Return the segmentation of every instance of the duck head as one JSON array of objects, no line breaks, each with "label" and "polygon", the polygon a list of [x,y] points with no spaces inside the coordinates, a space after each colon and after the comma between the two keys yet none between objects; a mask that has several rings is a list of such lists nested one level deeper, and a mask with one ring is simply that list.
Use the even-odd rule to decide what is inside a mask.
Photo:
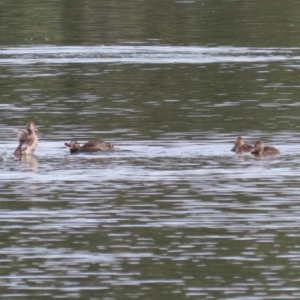
[{"label": "duck head", "polygon": [[245,142],[244,142],[242,137],[240,136],[239,135],[236,139],[234,146],[231,150],[231,151],[235,152],[238,147],[242,146]]},{"label": "duck head", "polygon": [[68,143],[66,141],[65,146],[68,147],[71,153],[77,153],[80,149],[80,144],[76,141],[70,141],[72,142]]},{"label": "duck head", "polygon": [[27,123],[26,128],[28,133],[36,132],[38,131],[34,122],[32,121],[31,121]]},{"label": "duck head", "polygon": [[264,148],[264,144],[260,141],[257,141],[254,146],[253,151],[252,149],[250,153],[252,154],[256,154],[256,155],[262,152]]}]

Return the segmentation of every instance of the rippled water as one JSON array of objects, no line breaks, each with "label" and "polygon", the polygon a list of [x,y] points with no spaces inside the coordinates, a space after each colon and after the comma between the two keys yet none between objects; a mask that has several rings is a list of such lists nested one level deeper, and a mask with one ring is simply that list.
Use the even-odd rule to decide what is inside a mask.
[{"label": "rippled water", "polygon": [[[208,46],[154,43],[94,43],[73,45],[2,45],[0,49],[0,75],[1,157],[0,190],[1,258],[0,291],[4,299],[56,299],[241,299],[245,300],[278,299],[299,299],[298,244],[300,213],[298,190],[300,109],[298,76],[300,56],[300,47],[273,47]],[[34,120],[38,126],[39,144],[34,155],[20,158],[13,155],[17,142],[12,129],[23,128],[28,120]],[[258,159],[249,154],[237,155],[230,151],[238,134],[250,143],[260,140],[279,149],[280,156]],[[104,139],[125,151],[119,152],[71,155],[63,143],[74,139],[83,142],[92,139]],[[116,28],[112,36],[119,36]],[[209,11],[206,2],[203,9]]]},{"label": "rippled water", "polygon": [[[69,155],[60,142],[42,142],[35,155],[20,161],[11,155],[13,144],[6,144],[6,152],[2,156],[2,172],[1,176],[2,204],[1,228],[2,234],[2,269],[8,271],[2,278],[2,294],[11,297],[11,290],[16,295],[79,297],[97,297],[99,292],[105,297],[151,297],[156,294],[160,297],[248,298],[249,292],[253,293],[252,299],[260,299],[263,293],[277,299],[278,287],[286,276],[286,264],[292,268],[297,276],[297,248],[296,241],[299,222],[297,163],[293,156],[299,152],[297,146],[281,145],[282,156],[270,159],[256,159],[248,155],[236,156],[228,151],[232,144],[220,141],[209,144],[201,142],[148,141],[116,144],[128,151],[95,155]],[[298,298],[298,288],[285,291],[292,298]],[[255,280],[257,272],[261,274],[259,283]]]},{"label": "rippled water", "polygon": [[0,63],[5,64],[23,64],[46,63],[52,64],[87,63],[109,63],[113,62],[126,63],[141,63],[145,64],[174,63],[198,63],[247,62],[262,62],[275,61],[296,60],[300,60],[300,48],[253,48],[231,47],[196,47],[191,46],[187,47],[179,46],[122,46],[118,45],[110,46],[98,45],[100,46],[74,46],[70,47],[66,46],[16,47],[0,49]]}]

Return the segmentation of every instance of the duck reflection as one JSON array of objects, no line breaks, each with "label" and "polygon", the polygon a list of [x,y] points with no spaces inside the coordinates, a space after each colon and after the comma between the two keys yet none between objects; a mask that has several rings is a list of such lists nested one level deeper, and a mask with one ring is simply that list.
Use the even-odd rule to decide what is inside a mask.
[{"label": "duck reflection", "polygon": [[92,154],[85,155],[85,152],[84,154],[79,156],[71,154],[69,154],[65,155],[65,158],[70,161],[76,161],[80,160],[84,162],[86,161],[90,162],[103,164],[109,162],[111,159],[111,157],[107,156],[108,157],[103,156],[99,156]]},{"label": "duck reflection", "polygon": [[17,160],[21,162],[22,168],[21,172],[22,171],[37,172],[38,170],[38,159],[35,155],[31,154],[30,155],[26,155],[18,156],[20,155],[15,155]]}]

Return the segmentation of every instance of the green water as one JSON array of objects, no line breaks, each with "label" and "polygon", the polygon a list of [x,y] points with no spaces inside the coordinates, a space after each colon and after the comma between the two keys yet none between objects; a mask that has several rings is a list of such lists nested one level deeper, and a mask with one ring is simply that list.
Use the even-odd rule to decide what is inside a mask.
[{"label": "green water", "polygon": [[[0,8],[0,86],[1,145],[0,204],[1,251],[0,294],[5,299],[175,299],[299,299],[298,277],[299,200],[299,75],[298,2],[218,1],[56,1],[49,2],[29,1],[17,2],[1,1]],[[34,120],[38,128],[39,144],[34,156],[19,158],[12,156],[17,144],[12,129],[23,128],[28,120]],[[256,159],[249,154],[236,156],[230,150],[237,135],[241,135],[250,143],[260,140],[281,150],[281,156],[267,159]],[[103,138],[126,152],[70,155],[63,143],[74,139],[82,142]]]}]

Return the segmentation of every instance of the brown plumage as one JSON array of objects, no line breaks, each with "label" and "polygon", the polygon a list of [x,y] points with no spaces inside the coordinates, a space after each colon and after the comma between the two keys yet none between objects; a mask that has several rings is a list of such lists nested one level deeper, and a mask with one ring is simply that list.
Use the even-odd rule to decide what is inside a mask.
[{"label": "brown plumage", "polygon": [[109,151],[121,151],[120,149],[115,147],[111,144],[107,142],[101,141],[94,140],[90,141],[81,146],[80,145],[77,141],[72,141],[69,143],[65,143],[65,147],[66,146],[70,149],[70,153],[87,152]]},{"label": "brown plumage", "polygon": [[254,148],[250,153],[256,156],[262,156],[275,155],[280,154],[280,151],[277,149],[273,147],[268,146],[264,146],[264,145],[261,141],[257,141],[255,144]]},{"label": "brown plumage", "polygon": [[236,153],[236,154],[240,154],[244,152],[250,152],[254,147],[251,145],[244,142],[243,138],[239,136],[240,137],[237,137],[233,148],[230,150],[232,151]]},{"label": "brown plumage", "polygon": [[20,156],[18,155],[23,155],[33,153],[36,148],[38,144],[37,129],[34,123],[34,122],[31,121],[27,123],[26,128],[25,130],[14,131],[17,135],[19,141],[19,145],[15,151],[14,154]]}]

